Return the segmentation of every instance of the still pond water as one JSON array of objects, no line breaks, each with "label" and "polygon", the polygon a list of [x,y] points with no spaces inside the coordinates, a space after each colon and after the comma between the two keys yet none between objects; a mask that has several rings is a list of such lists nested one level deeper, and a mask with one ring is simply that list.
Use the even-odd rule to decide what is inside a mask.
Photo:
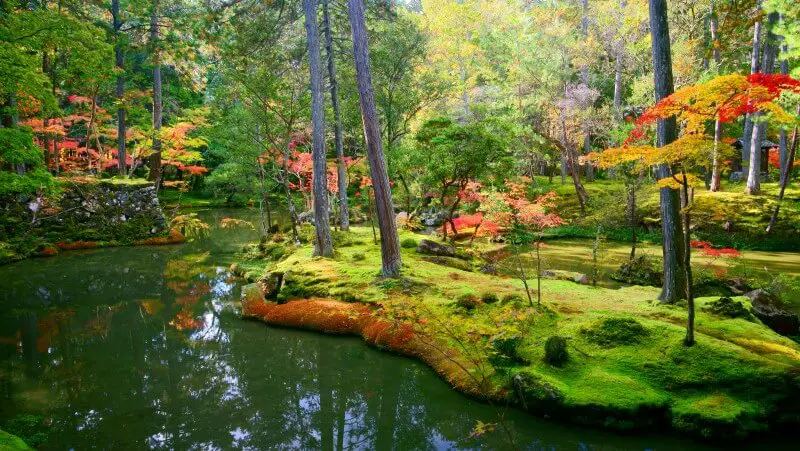
[{"label": "still pond water", "polygon": [[[42,449],[198,449],[440,449],[509,448],[509,441],[499,432],[469,437],[477,421],[497,423],[498,411],[454,392],[422,363],[373,350],[355,338],[340,338],[305,332],[271,328],[239,318],[239,285],[227,271],[237,249],[255,236],[251,231],[218,229],[220,218],[232,216],[255,220],[253,212],[215,210],[200,213],[213,229],[208,237],[179,246],[117,248],[69,252],[49,259],[33,259],[0,268],[0,428],[34,439]],[[663,436],[642,435],[627,437],[596,430],[551,423],[511,408],[503,413],[519,448],[540,450],[633,449],[702,449],[699,444]]]}]

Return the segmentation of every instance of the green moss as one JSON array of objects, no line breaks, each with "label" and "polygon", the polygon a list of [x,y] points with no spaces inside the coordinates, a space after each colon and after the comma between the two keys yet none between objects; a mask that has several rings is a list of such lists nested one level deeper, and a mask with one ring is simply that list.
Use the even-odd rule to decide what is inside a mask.
[{"label": "green moss", "polygon": [[406,238],[401,241],[401,246],[402,248],[411,249],[415,249],[418,245],[418,243],[416,239],[412,238]]},{"label": "green moss", "polygon": [[608,347],[637,344],[647,337],[649,333],[645,327],[635,319],[631,318],[619,318],[613,317],[603,319],[588,327],[581,330],[590,342],[601,346]]},{"label": "green moss", "polygon": [[31,450],[31,448],[20,438],[14,435],[8,433],[0,429],[0,449],[4,450],[13,451],[18,451]]},{"label": "green moss", "polygon": [[[719,297],[697,298],[696,346],[684,347],[686,307],[658,303],[659,288],[638,286],[615,289],[598,288],[559,280],[542,280],[542,310],[529,308],[522,282],[513,278],[463,271],[424,260],[414,249],[401,249],[404,262],[401,279],[380,278],[380,247],[373,245],[370,228],[351,227],[353,246],[337,249],[336,259],[313,258],[311,246],[302,246],[278,262],[258,261],[262,268],[291,274],[281,297],[326,297],[349,301],[380,304],[388,310],[409,303],[453,326],[459,337],[484,354],[473,355],[489,368],[492,393],[511,401],[525,402],[529,410],[576,422],[620,429],[672,426],[691,435],[722,437],[739,428],[747,435],[759,431],[755,424],[771,424],[781,421],[800,422],[800,346],[755,321],[718,315],[709,308]],[[569,358],[559,367],[545,361],[545,343],[552,336],[561,336],[568,345]],[[714,408],[705,413],[701,400],[719,395],[734,415],[723,417]],[[467,314],[453,314],[466,311],[453,301],[464,297],[474,306]],[[502,302],[480,302],[486,294],[495,294]],[[732,300],[749,309],[749,299],[735,296]],[[402,231],[401,238],[424,239],[422,235]],[[511,319],[526,315],[530,318],[521,323]],[[505,322],[499,333],[494,329],[497,322]]]},{"label": "green moss", "polygon": [[751,320],[753,316],[751,312],[747,309],[741,301],[736,301],[728,297],[720,297],[719,299],[709,302],[704,305],[704,310],[717,315],[729,318],[741,318]]}]

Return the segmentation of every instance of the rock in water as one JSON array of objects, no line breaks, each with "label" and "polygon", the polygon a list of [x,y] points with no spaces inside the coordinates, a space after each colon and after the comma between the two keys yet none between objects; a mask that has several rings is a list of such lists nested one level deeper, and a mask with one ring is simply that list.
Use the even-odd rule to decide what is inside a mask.
[{"label": "rock in water", "polygon": [[284,275],[282,272],[271,272],[263,276],[258,282],[257,282],[263,294],[266,298],[273,298],[277,296],[280,290],[283,281]]}]

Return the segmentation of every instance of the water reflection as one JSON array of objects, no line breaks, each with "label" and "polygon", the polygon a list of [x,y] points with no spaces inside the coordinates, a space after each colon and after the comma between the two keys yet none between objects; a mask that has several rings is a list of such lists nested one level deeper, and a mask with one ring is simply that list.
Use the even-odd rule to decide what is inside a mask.
[{"label": "water reflection", "polygon": [[[226,269],[232,252],[252,237],[248,231],[215,230],[203,241],[182,246],[96,250],[71,253],[45,260],[31,260],[0,268],[0,426],[34,439],[45,449],[260,449],[273,448],[336,449],[399,449],[508,448],[508,441],[499,433],[469,438],[476,421],[497,421],[494,411],[451,390],[422,364],[367,348],[360,340],[266,327],[260,323],[242,321],[238,315],[239,288]],[[695,445],[663,438],[645,437],[625,438],[597,431],[546,423],[511,409],[506,416],[519,446],[526,449],[615,449],[684,448]],[[215,211],[203,215],[212,225],[231,212]]]}]

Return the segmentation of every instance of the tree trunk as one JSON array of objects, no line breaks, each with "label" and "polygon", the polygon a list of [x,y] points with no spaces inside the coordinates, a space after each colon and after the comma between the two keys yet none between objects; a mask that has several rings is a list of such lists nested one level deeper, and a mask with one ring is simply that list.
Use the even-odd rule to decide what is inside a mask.
[{"label": "tree trunk", "polygon": [[305,16],[305,23],[309,61],[312,104],[312,146],[313,168],[313,202],[316,236],[314,255],[325,257],[333,257],[333,248],[329,220],[329,211],[327,187],[327,163],[325,147],[324,99],[322,89],[322,74],[320,64],[320,50],[317,26],[316,9],[317,4],[316,0],[303,0],[303,5]]},{"label": "tree trunk", "polygon": [[284,144],[282,167],[281,181],[287,201],[287,206],[289,213],[291,230],[293,235],[294,242],[296,245],[300,245],[299,235],[297,229],[297,215],[293,197],[289,184],[288,172],[288,163],[290,156],[290,150],[289,145],[292,127],[290,124],[287,129],[287,138]]},{"label": "tree trunk", "polygon": [[124,54],[121,41],[121,31],[122,22],[120,18],[119,4],[119,0],[112,0],[112,11],[113,27],[115,34],[115,64],[118,71],[116,83],[116,97],[119,104],[118,109],[118,137],[117,141],[118,159],[118,166],[119,174],[123,176],[127,173],[126,156],[126,111],[123,103],[123,99],[125,87],[124,66]]},{"label": "tree trunk", "polygon": [[[668,188],[660,188],[660,210],[662,219],[664,284],[659,298],[662,302],[672,303],[681,299],[685,293],[684,246],[683,233],[680,221],[679,191]],[[660,101],[674,92],[666,0],[649,0],[649,12],[651,29],[655,92],[656,101]],[[661,147],[674,141],[677,137],[677,125],[675,117],[657,121],[657,145]],[[671,177],[672,171],[668,165],[660,165],[657,169],[658,178]]]},{"label": "tree trunk", "polygon": [[[756,17],[758,18],[754,24],[754,34],[751,55],[751,74],[759,73],[760,69],[761,28],[761,0],[757,0],[756,7]],[[750,164],[751,142],[753,131],[753,123],[751,115],[748,113],[745,118],[744,130],[743,135],[741,140],[742,144],[742,165]]]},{"label": "tree trunk", "polygon": [[[746,194],[758,194],[760,190],[761,158],[762,157],[761,144],[766,137],[767,127],[766,121],[761,121],[764,113],[756,112],[753,120],[754,124],[752,134],[750,158],[750,164],[748,174],[747,185],[745,191]],[[778,47],[776,41],[777,37],[772,33],[772,29],[777,22],[779,16],[777,12],[771,12],[768,16],[768,24],[764,48],[762,71],[766,74],[772,74],[774,69],[774,65]]]},{"label": "tree trunk", "polygon": [[[779,181],[783,184],[784,173],[787,173],[786,168],[788,164],[788,142],[786,130],[782,128],[779,133],[779,163],[781,180]],[[787,53],[788,47],[784,39],[781,45],[780,53],[782,57],[780,67],[780,74],[787,75],[789,71],[789,65]]]},{"label": "tree trunk", "polygon": [[681,207],[683,227],[684,247],[685,292],[688,312],[687,319],[687,330],[684,342],[685,346],[691,346],[695,343],[694,334],[695,309],[693,293],[693,279],[691,265],[691,249],[690,245],[691,225],[691,217],[690,212],[691,198],[689,193],[686,173],[682,169],[681,174],[683,178],[682,188],[684,201]]},{"label": "tree trunk", "polygon": [[152,48],[153,68],[153,109],[152,113],[153,123],[152,148],[152,153],[150,157],[150,169],[149,180],[154,181],[157,191],[161,181],[161,146],[160,134],[163,117],[161,63],[158,24],[158,16],[159,0],[152,0],[152,9],[150,19],[150,44]]},{"label": "tree trunk", "polygon": [[638,237],[636,228],[637,224],[636,211],[636,182],[631,180],[628,190],[627,209],[629,224],[632,233],[631,244],[630,261],[633,261],[635,257]]},{"label": "tree trunk", "polygon": [[[711,182],[709,188],[711,192],[718,192],[721,188],[720,164],[718,156],[718,145],[722,137],[722,122],[717,117],[714,127],[714,147],[712,167]],[[719,37],[718,34],[718,19],[714,3],[712,1],[710,15],[710,30],[712,50],[712,55],[717,71],[719,71],[721,63],[721,56],[718,44]]]},{"label": "tree trunk", "polygon": [[327,67],[329,75],[331,102],[334,114],[335,124],[335,138],[338,169],[338,190],[340,222],[341,230],[345,231],[349,231],[349,213],[347,191],[347,171],[343,151],[343,144],[342,121],[339,103],[334,57],[332,46],[332,34],[329,13],[329,0],[322,0],[323,10],[323,24],[325,36],[325,44],[327,59]]},{"label": "tree trunk", "polygon": [[[49,171],[51,156],[50,151],[51,145],[50,147],[51,138],[49,133],[45,132],[42,137],[42,143],[45,167]],[[42,56],[42,73],[46,75],[50,74],[50,61],[48,49],[43,49]],[[43,125],[46,130],[49,125],[49,115],[43,121]]]},{"label": "tree trunk", "polygon": [[399,275],[402,265],[399,241],[394,215],[391,190],[381,143],[381,132],[377,116],[370,68],[367,32],[365,24],[364,5],[362,0],[348,0],[350,21],[352,30],[355,65],[364,132],[375,198],[378,221],[381,234],[382,275],[392,277]]},{"label": "tree trunk", "polygon": [[[582,0],[582,6],[581,29],[584,42],[588,41],[588,0]],[[583,152],[585,156],[591,153],[591,138],[589,132],[585,131],[583,143]],[[589,68],[587,64],[584,64],[581,68],[582,83],[588,88],[589,86]],[[585,162],[585,172],[587,181],[594,181],[594,176],[593,167],[590,162]]]},{"label": "tree trunk", "polygon": [[[787,157],[787,163],[781,174],[780,188],[776,205],[771,217],[769,224],[765,230],[768,234],[773,231],[780,209],[784,197],[785,191],[790,179],[789,175],[793,168],[793,163],[796,153],[798,142],[798,127],[795,127],[793,133],[792,142]],[[800,114],[800,107],[798,107],[797,114]]]}]

